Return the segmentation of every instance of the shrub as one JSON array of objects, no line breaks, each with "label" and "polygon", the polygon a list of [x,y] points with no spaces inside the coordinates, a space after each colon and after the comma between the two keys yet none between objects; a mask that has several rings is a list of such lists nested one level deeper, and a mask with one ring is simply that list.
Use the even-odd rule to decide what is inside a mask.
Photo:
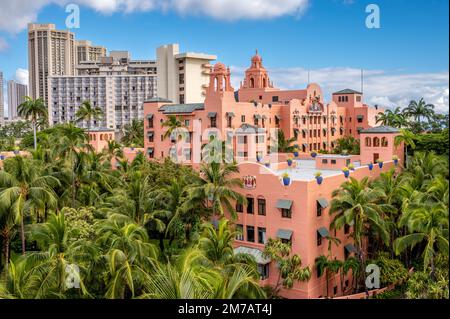
[{"label": "shrub", "polygon": [[401,261],[397,259],[389,259],[386,253],[381,253],[378,257],[373,263],[377,264],[380,268],[380,276],[381,286],[383,287],[391,285],[407,279],[408,275],[408,271]]}]

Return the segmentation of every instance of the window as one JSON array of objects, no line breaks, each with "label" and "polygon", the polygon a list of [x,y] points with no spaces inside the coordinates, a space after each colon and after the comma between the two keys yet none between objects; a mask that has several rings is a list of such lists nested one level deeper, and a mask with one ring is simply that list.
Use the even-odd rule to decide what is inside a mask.
[{"label": "window", "polygon": [[279,97],[277,96],[272,96],[272,102],[278,102],[279,101]]},{"label": "window", "polygon": [[266,242],[266,228],[258,227],[258,243],[261,244],[265,244]]},{"label": "window", "polygon": [[379,147],[380,145],[380,139],[378,137],[374,137],[373,140],[373,146],[375,147]]},{"label": "window", "polygon": [[345,287],[349,287],[349,280],[345,280]]},{"label": "window", "polygon": [[365,146],[367,147],[371,147],[371,138],[370,137],[366,137],[365,140]]},{"label": "window", "polygon": [[243,135],[245,136],[238,136],[238,143],[243,144],[247,144],[247,135]]},{"label": "window", "polygon": [[188,119],[184,121],[184,125],[187,127],[191,126],[190,125],[190,119],[189,121]]},{"label": "window", "polygon": [[235,206],[236,212],[241,213],[243,212],[243,205],[239,203],[236,203],[236,208]]},{"label": "window", "polygon": [[323,209],[319,202],[316,202],[316,209],[317,217],[323,216],[322,215]]},{"label": "window", "polygon": [[317,246],[320,246],[322,243],[322,237],[321,235],[317,230],[316,235]]},{"label": "window", "polygon": [[279,117],[275,116],[275,125],[279,125],[280,124],[280,120]]},{"label": "window", "polygon": [[254,198],[247,198],[247,214],[254,214]]},{"label": "window", "polygon": [[257,144],[262,143],[264,143],[264,135],[256,135],[255,137],[255,141]]},{"label": "window", "polygon": [[350,230],[350,226],[347,224],[345,224],[344,227],[344,234],[349,234]]},{"label": "window", "polygon": [[344,259],[347,260],[350,255],[350,253],[344,246]]},{"label": "window", "polygon": [[178,103],[183,104],[185,103],[184,94],[180,94],[179,96],[179,100],[180,102]]},{"label": "window", "polygon": [[287,209],[283,208],[284,209],[281,209],[282,214],[282,218],[291,218],[292,213],[291,209]]},{"label": "window", "polygon": [[243,241],[244,239],[243,229],[243,225],[239,224],[237,224],[236,227],[236,240],[238,240]]},{"label": "window", "polygon": [[359,116],[358,115],[357,120],[358,123],[362,123],[363,121],[363,116]]},{"label": "window", "polygon": [[258,201],[258,215],[262,215],[265,216],[266,214],[266,200],[261,198],[259,198]]},{"label": "window", "polygon": [[154,142],[154,135],[152,131],[151,134],[148,135],[148,142],[150,142],[150,143]]},{"label": "window", "polygon": [[381,145],[382,147],[386,147],[388,146],[388,142],[386,137],[382,137],[381,140]]},{"label": "window", "polygon": [[357,102],[361,102],[361,96],[357,95],[359,96],[356,96],[356,100]]},{"label": "window", "polygon": [[260,279],[263,280],[267,279],[269,276],[269,264],[259,264],[257,265],[258,269],[258,272],[260,276]]},{"label": "window", "polygon": [[245,115],[242,115],[241,118],[241,122],[244,123],[245,121]]},{"label": "window", "polygon": [[227,117],[227,127],[230,128],[232,127],[232,117],[228,116],[230,117]]},{"label": "window", "polygon": [[328,160],[326,159],[322,159],[322,164],[328,164]]},{"label": "window", "polygon": [[338,291],[338,287],[336,286],[334,286],[333,290],[333,294],[336,295]]},{"label": "window", "polygon": [[249,226],[245,227],[247,228],[247,241],[252,242],[256,241],[255,240],[255,235],[254,226]]},{"label": "window", "polygon": [[336,160],[332,159],[331,162],[331,164],[336,164]]},{"label": "window", "polygon": [[211,117],[210,120],[210,126],[213,128],[217,127],[217,121],[216,117]]},{"label": "window", "polygon": [[262,95],[259,95],[259,100],[262,100]]}]

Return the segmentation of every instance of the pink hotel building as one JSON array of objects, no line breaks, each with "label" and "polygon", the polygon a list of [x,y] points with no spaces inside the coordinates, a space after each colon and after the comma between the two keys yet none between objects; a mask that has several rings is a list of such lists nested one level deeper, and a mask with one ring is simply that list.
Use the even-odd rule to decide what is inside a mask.
[{"label": "pink hotel building", "polygon": [[[288,298],[318,298],[326,296],[340,296],[350,288],[351,274],[345,277],[341,286],[339,275],[331,279],[327,293],[325,276],[318,277],[314,265],[315,257],[328,254],[328,241],[330,218],[328,211],[332,191],[338,188],[346,179],[341,169],[351,163],[356,167],[349,174],[358,179],[365,177],[376,178],[380,172],[396,167],[393,160],[394,155],[398,157],[401,165],[403,158],[403,145],[394,146],[394,138],[399,134],[398,130],[388,127],[375,127],[375,115],[380,111],[363,104],[361,93],[351,90],[344,90],[333,94],[332,101],[325,105],[320,85],[310,83],[305,90],[281,90],[274,87],[257,53],[251,60],[251,66],[246,71],[245,78],[237,92],[230,85],[230,70],[219,62],[210,70],[210,83],[207,89],[204,103],[190,104],[174,104],[170,101],[156,98],[144,103],[145,148],[149,158],[159,159],[171,155],[172,140],[163,138],[166,129],[161,124],[171,115],[176,115],[182,122],[189,133],[187,140],[188,145],[208,143],[211,134],[223,136],[230,139],[235,151],[234,156],[239,162],[239,175],[244,182],[244,189],[237,190],[247,197],[248,204],[244,207],[237,205],[238,217],[235,223],[241,234],[235,241],[235,251],[249,253],[255,256],[261,276],[261,285],[275,285],[278,275],[277,267],[262,255],[267,238],[279,238],[292,244],[292,252],[300,255],[304,266],[309,266],[313,274],[308,282],[295,284],[290,290],[281,289],[281,295]],[[290,167],[286,162],[286,154],[270,154],[270,144],[273,137],[262,134],[277,128],[283,130],[286,138],[295,137],[300,152]],[[360,140],[361,150],[360,155],[319,154],[314,158],[309,154],[313,151],[325,150],[330,154],[336,140],[349,134]],[[341,240],[341,244],[332,246],[332,256],[342,260],[354,252],[354,247],[348,235],[352,228],[348,227],[331,234]],[[189,149],[183,156],[183,162],[196,166]],[[201,132],[210,132],[197,137],[194,131],[194,125],[201,126]],[[290,183],[285,187],[281,175],[289,173]],[[320,185],[315,178],[316,171],[322,172],[323,181]],[[378,165],[372,165],[378,158],[384,162],[381,169]],[[255,140],[256,149],[246,145]],[[261,163],[270,160],[268,166],[258,163],[257,156]],[[235,135],[228,135],[233,130]]]}]

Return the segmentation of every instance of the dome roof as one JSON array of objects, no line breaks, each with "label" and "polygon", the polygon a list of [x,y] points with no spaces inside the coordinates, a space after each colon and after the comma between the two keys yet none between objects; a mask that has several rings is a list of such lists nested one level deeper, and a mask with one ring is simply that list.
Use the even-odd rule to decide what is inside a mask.
[{"label": "dome roof", "polygon": [[253,61],[251,62],[262,62],[262,58],[261,57],[258,53],[258,50],[256,50],[256,52],[254,56],[253,56],[251,60]]},{"label": "dome roof", "polygon": [[226,71],[226,67],[223,63],[219,62],[215,64],[214,67],[214,72],[217,72]]}]

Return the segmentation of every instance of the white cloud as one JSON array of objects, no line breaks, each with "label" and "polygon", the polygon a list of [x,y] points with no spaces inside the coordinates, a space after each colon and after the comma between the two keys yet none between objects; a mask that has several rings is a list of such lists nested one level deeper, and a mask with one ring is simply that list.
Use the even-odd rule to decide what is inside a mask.
[{"label": "white cloud", "polygon": [[29,79],[29,73],[27,69],[18,68],[15,73],[15,79],[18,83],[26,85],[28,85]]},{"label": "white cloud", "polygon": [[27,27],[27,23],[36,21],[39,11],[44,7],[51,4],[55,4],[63,6],[69,3],[73,3],[88,7],[102,13],[107,14],[118,12],[132,13],[130,12],[159,10],[164,11],[174,11],[181,15],[205,15],[216,19],[228,21],[242,19],[261,19],[274,18],[286,15],[300,15],[308,6],[309,0],[193,0],[16,0],[12,1],[0,1],[0,31],[5,31],[13,33],[19,32],[23,30]]},{"label": "white cloud", "polygon": [[[412,99],[424,98],[426,102],[434,104],[437,112],[448,112],[449,108],[449,72],[423,73],[412,73],[408,74],[397,72],[389,72],[381,70],[364,70],[364,86],[365,102],[370,105],[378,104],[380,106],[390,108],[407,106]],[[350,68],[323,68],[310,71],[310,81],[317,83],[322,87],[327,101],[330,101],[331,93],[342,89],[349,88],[357,90],[361,90],[361,73],[360,69]],[[300,89],[306,87],[308,76],[308,70],[301,68],[268,68],[269,74],[276,87],[287,89]],[[237,89],[244,75],[245,67],[231,67],[233,86]]]},{"label": "white cloud", "polygon": [[1,37],[0,38],[0,52],[1,52],[7,49],[9,46],[5,39]]}]

